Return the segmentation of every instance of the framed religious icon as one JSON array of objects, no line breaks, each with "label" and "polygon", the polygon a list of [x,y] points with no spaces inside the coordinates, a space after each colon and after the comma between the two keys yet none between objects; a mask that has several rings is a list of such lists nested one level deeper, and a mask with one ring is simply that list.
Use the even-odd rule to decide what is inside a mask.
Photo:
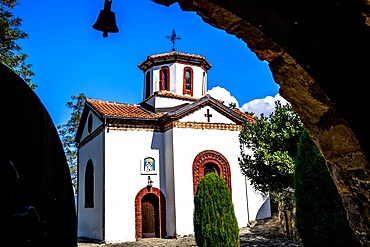
[{"label": "framed religious icon", "polygon": [[156,165],[157,165],[154,158],[152,157],[147,157],[143,159],[141,163],[141,174],[157,174]]}]

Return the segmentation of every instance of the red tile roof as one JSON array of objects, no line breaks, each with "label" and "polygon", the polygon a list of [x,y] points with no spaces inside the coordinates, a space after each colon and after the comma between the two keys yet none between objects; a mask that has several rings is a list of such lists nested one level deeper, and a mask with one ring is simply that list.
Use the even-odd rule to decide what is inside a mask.
[{"label": "red tile roof", "polygon": [[153,113],[141,107],[140,105],[128,104],[98,100],[90,99],[92,98],[87,98],[86,101],[95,109],[99,112],[105,117],[109,116],[120,117],[144,118],[152,119],[156,119],[164,115],[162,113],[159,114]]},{"label": "red tile roof", "polygon": [[171,52],[165,53],[148,56],[146,60],[140,64],[138,64],[138,66],[141,70],[146,71],[146,70],[154,65],[173,62],[178,61],[184,62],[192,64],[196,64],[201,66],[208,70],[213,66],[207,61],[205,56],[190,54],[182,53],[177,51],[173,51]]},{"label": "red tile roof", "polygon": [[186,53],[182,53],[177,51],[172,51],[172,52],[157,54],[151,55],[147,57],[150,58],[159,58],[171,56],[178,55],[186,56],[195,58],[204,59],[205,59],[205,56],[193,54]]},{"label": "red tile roof", "polygon": [[[165,115],[167,113],[155,113],[143,108],[139,105],[133,104],[128,104],[98,100],[87,98],[86,101],[88,103],[101,114],[105,117],[119,117],[147,119],[157,119]],[[158,91],[157,94],[158,95],[166,97],[182,99],[194,101],[200,100],[192,97],[177,95],[173,94],[167,91]],[[250,120],[251,123],[256,123],[256,119],[252,116],[243,112],[238,109],[233,109],[236,113]],[[224,102],[219,100],[220,104]]]}]

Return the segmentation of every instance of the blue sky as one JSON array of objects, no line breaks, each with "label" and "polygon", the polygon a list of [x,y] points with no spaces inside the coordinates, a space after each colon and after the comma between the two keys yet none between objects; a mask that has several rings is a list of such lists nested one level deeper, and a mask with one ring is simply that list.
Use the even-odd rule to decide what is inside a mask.
[{"label": "blue sky", "polygon": [[18,0],[20,5],[13,9],[14,15],[23,18],[21,30],[29,34],[29,38],[18,42],[28,56],[27,62],[33,65],[32,69],[35,74],[31,81],[39,86],[35,91],[49,113],[55,125],[65,124],[70,117],[71,111],[64,105],[71,100],[71,96],[83,93],[90,98],[133,104],[140,103],[143,99],[143,72],[136,66],[145,60],[147,56],[171,51],[172,47],[171,41],[165,37],[174,30],[181,39],[176,42],[176,50],[185,53],[203,55],[212,66],[208,73],[208,89],[211,96],[229,102],[235,102],[242,110],[268,114],[273,108],[274,99],[282,99],[278,94],[279,85],[274,82],[266,61],[259,60],[243,41],[202,21],[201,17],[194,12],[183,12],[177,3],[168,7],[156,4],[149,0],[124,1],[112,0],[112,10],[116,15],[119,33],[109,33],[107,38],[102,38],[102,33],[92,28],[100,11],[104,6],[104,0]]}]

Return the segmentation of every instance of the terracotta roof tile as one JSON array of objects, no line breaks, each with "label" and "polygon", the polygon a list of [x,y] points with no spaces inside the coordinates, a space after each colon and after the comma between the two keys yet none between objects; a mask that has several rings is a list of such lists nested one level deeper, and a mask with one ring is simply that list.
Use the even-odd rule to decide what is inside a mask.
[{"label": "terracotta roof tile", "polygon": [[186,53],[182,53],[177,51],[173,51],[171,52],[159,54],[156,54],[148,56],[148,58],[155,58],[166,57],[176,55],[181,55],[195,58],[206,59],[205,56],[193,54]]},{"label": "terracotta roof tile", "polygon": [[[133,104],[128,104],[106,101],[102,100],[98,100],[87,98],[86,101],[98,112],[105,117],[139,118],[144,119],[157,119],[165,115],[167,113],[155,113],[143,108],[139,105]],[[156,92],[156,94],[166,97],[196,101],[200,99],[195,98],[188,96],[183,96],[174,94],[164,90]],[[256,123],[256,119],[252,116],[243,112],[238,109],[233,109],[236,113],[250,120],[251,123]],[[221,100],[220,103],[224,103]]]},{"label": "terracotta roof tile", "polygon": [[137,118],[141,118],[156,119],[164,115],[162,113],[159,114],[153,113],[145,109],[138,105],[130,104],[126,104],[114,102],[105,101],[101,100],[96,100],[89,98],[85,100],[90,104],[90,105],[104,116],[107,117],[107,116],[122,117]]},{"label": "terracotta roof tile", "polygon": [[195,101],[199,100],[199,98],[195,98],[191,96],[182,95],[178,95],[165,90],[161,90],[156,92],[155,91],[154,95],[163,96],[169,98],[181,99],[191,101]]},{"label": "terracotta roof tile", "polygon": [[190,54],[182,53],[177,51],[174,51],[166,53],[152,55],[147,57],[145,61],[137,65],[141,70],[145,71],[149,68],[155,64],[159,64],[172,62],[177,61],[181,61],[192,64],[196,64],[202,66],[207,70],[209,70],[212,66],[212,65],[208,63],[205,56]]}]

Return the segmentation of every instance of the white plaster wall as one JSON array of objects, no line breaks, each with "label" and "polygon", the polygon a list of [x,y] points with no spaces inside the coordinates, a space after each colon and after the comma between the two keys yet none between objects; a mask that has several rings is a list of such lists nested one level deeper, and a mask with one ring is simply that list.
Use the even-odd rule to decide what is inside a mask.
[{"label": "white plaster wall", "polygon": [[154,99],[155,97],[155,108],[163,108],[172,107],[187,103],[191,102],[193,101],[179,100],[181,99],[168,98],[157,96],[153,97]]},{"label": "white plaster wall", "polygon": [[251,221],[253,220],[257,220],[266,218],[271,217],[271,210],[270,199],[269,195],[255,190],[251,184],[250,180],[247,177],[247,185],[248,185],[246,193],[248,198],[248,210],[249,208],[248,216]]},{"label": "white plaster wall", "polygon": [[[249,212],[247,208],[245,178],[241,174],[237,158],[239,154],[238,131],[215,130],[207,129],[193,129],[173,128],[164,133],[134,130],[130,131],[116,130],[102,133],[80,149],[79,168],[78,219],[78,236],[99,239],[103,239],[107,242],[135,241],[135,198],[138,192],[146,186],[148,175],[141,175],[141,162],[147,156],[153,157],[156,161],[157,175],[151,174],[151,178],[154,182],[153,186],[159,189],[164,193],[166,200],[166,226],[167,236],[185,235],[193,233],[193,187],[192,166],[195,156],[205,150],[213,150],[223,154],[230,164],[232,184],[232,193],[236,215],[240,227],[248,225],[246,221],[255,219],[264,199],[259,193],[254,193],[252,187],[248,185],[248,196]],[[95,176],[95,208],[84,208],[84,196],[83,192],[85,167],[89,158],[93,161]],[[219,122],[226,121],[222,117],[211,111]],[[203,108],[194,114],[201,116],[207,108]],[[266,216],[269,212],[269,208],[264,210]],[[105,148],[105,157],[102,153]],[[105,191],[102,187],[105,182]],[[103,139],[105,135],[105,143]]]},{"label": "white plaster wall", "polygon": [[151,91],[152,93],[156,91],[159,91],[159,85],[160,77],[159,72],[160,66],[155,66],[151,68],[152,72],[152,76],[151,78],[153,87],[152,85],[152,91]]},{"label": "white plaster wall", "polygon": [[175,194],[174,175],[173,177],[174,172],[173,161],[174,163],[173,150],[173,128],[164,133],[165,163],[165,170],[161,173],[165,178],[165,189],[164,191],[166,199],[166,232],[167,236],[172,237],[176,237],[176,217],[175,198]]},{"label": "white plaster wall", "polygon": [[130,131],[111,131],[106,134],[105,177],[105,238],[106,242],[135,241],[135,197],[140,190],[146,187],[148,180],[148,175],[141,175],[141,165],[144,158],[149,156],[155,158],[157,174],[151,174],[150,176],[154,183],[153,187],[160,188],[161,181],[159,175],[161,164],[163,160],[163,133],[136,130]]},{"label": "white plaster wall", "polygon": [[[268,194],[265,194],[254,189],[251,183],[250,179],[246,178],[245,179],[247,185],[246,196],[248,199],[248,216],[250,220],[257,220],[266,218],[271,217],[271,211],[270,198]],[[253,154],[252,150],[245,147],[244,148],[244,152],[251,155]]]},{"label": "white plaster wall", "polygon": [[[198,129],[187,129],[175,128],[173,131],[174,167],[176,218],[177,234],[182,235],[193,234],[193,212],[194,208],[193,199],[193,188],[192,165],[196,155],[205,150],[213,150],[222,154],[228,161],[230,166],[231,174],[232,197],[236,216],[238,221],[239,227],[247,226],[248,222],[248,216],[245,183],[245,179],[240,170],[237,158],[239,154],[238,131],[215,130],[209,129],[202,130]],[[262,203],[259,196],[249,195],[249,204],[256,208],[260,207]],[[254,209],[250,208],[250,215],[254,215]]]},{"label": "white plaster wall", "polygon": [[209,114],[213,115],[210,118],[210,123],[220,123],[231,124],[236,124],[228,118],[216,111],[211,107],[210,106],[206,106],[196,111],[190,115],[186,116],[179,121],[182,122],[207,122],[207,117],[204,115],[207,114],[207,109],[209,110]]},{"label": "white plaster wall", "polygon": [[[160,77],[159,72],[161,67],[168,66],[170,69],[170,92],[172,92],[179,95],[183,95],[183,71],[185,67],[191,67],[193,70],[193,97],[197,98],[201,98],[205,95],[205,91],[207,88],[207,74],[204,69],[198,66],[184,64],[182,63],[170,63],[168,64],[163,64],[159,66],[154,66],[151,68],[153,77],[152,78],[153,87],[153,91],[159,91],[159,85]],[[204,72],[204,77],[203,75]]]},{"label": "white plaster wall", "polygon": [[[78,236],[102,240],[103,238],[103,194],[104,196],[103,184],[103,132],[85,145],[79,150],[78,171],[78,197],[77,201],[78,207]],[[85,208],[84,194],[85,174],[86,166],[89,159],[92,160],[94,171],[94,208]]]},{"label": "white plaster wall", "polygon": [[187,67],[191,67],[193,71],[193,93],[192,97],[199,98],[203,97],[205,94],[202,89],[203,89],[203,79],[204,81],[204,87],[207,88],[207,80],[206,82],[207,76],[203,77],[203,73],[207,74],[206,73],[203,68],[199,67],[200,66],[189,65],[181,63],[177,63],[172,67],[175,71],[176,78],[173,79],[177,80],[175,82],[175,91],[174,91],[176,94],[183,95],[183,80],[184,68]]},{"label": "white plaster wall", "polygon": [[160,68],[163,67],[168,66],[170,70],[170,90],[171,92],[175,92],[174,90],[176,85],[175,84],[175,80],[176,76],[174,68],[173,70],[174,63],[170,63],[166,64],[163,64],[151,67],[153,78],[152,76],[153,91],[151,92],[159,91],[160,89],[160,83],[159,85],[160,80],[160,76],[159,71],[160,73]]}]

